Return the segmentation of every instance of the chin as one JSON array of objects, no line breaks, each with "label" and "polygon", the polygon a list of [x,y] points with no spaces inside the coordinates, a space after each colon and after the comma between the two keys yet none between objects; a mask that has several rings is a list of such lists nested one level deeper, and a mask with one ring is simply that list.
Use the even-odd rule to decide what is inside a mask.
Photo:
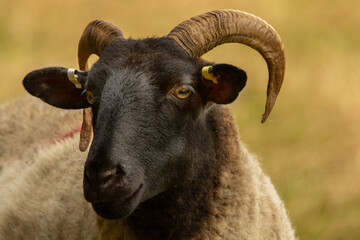
[{"label": "chin", "polygon": [[118,202],[117,203],[116,198],[114,202],[100,202],[92,203],[92,206],[96,213],[103,218],[108,219],[118,219],[125,218],[129,216],[134,212],[137,207],[141,202],[142,195],[143,189],[141,185],[140,188],[131,196],[124,201]]},{"label": "chin", "polygon": [[133,206],[117,205],[118,204],[108,203],[93,203],[92,206],[96,213],[103,218],[108,219],[118,219],[125,218],[131,215],[134,210],[136,209],[137,205]]}]

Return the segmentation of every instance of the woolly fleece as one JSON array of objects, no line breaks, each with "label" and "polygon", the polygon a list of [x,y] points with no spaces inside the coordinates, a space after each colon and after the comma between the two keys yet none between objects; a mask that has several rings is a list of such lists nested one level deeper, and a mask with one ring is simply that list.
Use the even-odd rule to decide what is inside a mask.
[{"label": "woolly fleece", "polygon": [[55,140],[57,136],[61,136],[81,125],[81,111],[65,111],[54,108],[32,97],[23,97],[15,100],[1,107],[0,112],[0,162],[2,169],[0,173],[0,240],[22,239],[97,239],[98,232],[96,227],[95,214],[90,205],[83,199],[82,186],[82,178],[83,166],[87,153],[83,153],[78,150],[79,133],[64,140]]},{"label": "woolly fleece", "polygon": [[[0,109],[0,163],[2,167],[0,174],[0,239],[107,239],[140,240],[154,239],[151,234],[139,237],[142,230],[130,220],[106,220],[96,216],[90,205],[83,199],[82,186],[83,166],[87,153],[81,153],[78,149],[79,134],[55,143],[53,139],[80,125],[81,112],[59,110],[26,96],[7,104]],[[283,203],[278,196],[270,180],[262,171],[256,158],[248,152],[239,139],[236,127],[229,109],[225,107],[215,106],[209,113],[209,125],[214,131],[214,140],[217,146],[214,158],[220,163],[214,171],[214,176],[209,176],[210,181],[218,183],[216,188],[207,190],[209,198],[204,200],[209,207],[198,231],[194,233],[179,233],[167,239],[235,240],[244,239],[296,239]],[[188,220],[182,224],[192,224],[193,212],[188,212]],[[184,200],[191,201],[191,199],[177,199],[173,204],[178,204]],[[157,236],[159,229],[153,229],[153,236]]]}]

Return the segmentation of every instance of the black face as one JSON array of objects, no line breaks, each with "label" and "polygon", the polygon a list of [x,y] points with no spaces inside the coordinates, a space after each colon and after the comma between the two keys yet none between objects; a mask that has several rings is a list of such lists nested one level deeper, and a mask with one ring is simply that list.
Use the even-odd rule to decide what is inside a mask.
[{"label": "black face", "polygon": [[[113,56],[109,48],[89,73],[86,88],[93,99],[92,106],[94,117],[94,137],[85,166],[84,185],[85,198],[92,203],[95,210],[100,216],[107,218],[124,218],[133,212],[140,202],[144,201],[164,191],[176,183],[182,175],[181,171],[187,163],[187,153],[190,147],[187,143],[191,142],[192,133],[197,124],[202,124],[202,116],[204,104],[198,88],[198,74],[196,62],[188,60],[186,55],[172,54],[163,49],[156,49],[146,46],[146,42],[134,42],[129,44],[116,46],[121,57]],[[116,68],[106,64],[108,58],[113,58],[111,65],[117,64]]]},{"label": "black face", "polygon": [[120,40],[107,47],[96,64],[87,72],[79,72],[78,77],[84,89],[78,89],[67,79],[67,69],[59,67],[46,68],[33,71],[25,77],[23,83],[27,91],[33,95],[54,106],[62,108],[85,108],[91,106],[93,114],[93,124],[94,136],[85,165],[84,174],[84,194],[87,201],[91,202],[96,212],[102,217],[112,219],[128,217],[140,203],[170,189],[178,184],[186,184],[190,171],[193,176],[204,162],[196,162],[198,158],[196,154],[205,154],[203,150],[208,148],[208,142],[211,134],[206,125],[206,107],[209,102],[224,104],[234,101],[247,82],[245,72],[233,66],[225,64],[214,64],[211,69],[212,81],[202,76],[202,66],[211,64],[199,59],[191,59],[185,51],[170,39],[161,38],[159,39],[131,40]]}]

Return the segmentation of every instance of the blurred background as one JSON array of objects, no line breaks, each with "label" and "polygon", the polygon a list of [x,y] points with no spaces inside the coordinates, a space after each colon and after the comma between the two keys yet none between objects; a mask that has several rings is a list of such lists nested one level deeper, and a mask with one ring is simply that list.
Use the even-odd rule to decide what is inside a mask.
[{"label": "blurred background", "polygon": [[77,67],[77,43],[84,28],[91,20],[99,18],[113,22],[122,29],[126,37],[139,38],[165,35],[180,22],[193,16],[210,10],[231,8],[249,12],[261,17],[274,26],[283,39],[287,57],[287,67],[284,84],[276,105],[266,124],[260,124],[266,97],[267,70],[266,63],[257,52],[247,47],[236,44],[229,44],[218,47],[203,57],[209,60],[234,64],[248,72],[248,85],[238,99],[230,106],[234,112],[242,140],[252,152],[257,154],[265,172],[271,177],[288,210],[292,222],[300,239],[360,239],[360,36],[360,0],[291,0],[220,0],[175,1],[163,0],[142,1],[138,0],[105,0],[101,1],[89,0],[0,0],[0,104],[25,93],[21,83],[24,76],[32,70],[47,66]]}]

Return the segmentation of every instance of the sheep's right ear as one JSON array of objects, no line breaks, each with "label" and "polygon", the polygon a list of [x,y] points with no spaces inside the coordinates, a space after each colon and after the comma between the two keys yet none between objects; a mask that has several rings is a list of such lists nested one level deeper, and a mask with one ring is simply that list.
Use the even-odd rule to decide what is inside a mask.
[{"label": "sheep's right ear", "polygon": [[82,94],[83,92],[82,87],[86,81],[87,77],[87,72],[59,67],[50,67],[46,68],[35,70],[26,75],[23,81],[23,84],[25,88],[30,94],[39,98],[45,102],[53,106],[66,109],[77,109],[86,108],[90,106],[89,102],[87,100],[86,94]]},{"label": "sheep's right ear", "polygon": [[215,64],[215,65],[203,67],[201,72],[202,74],[202,84],[201,89],[206,101],[213,102],[219,104],[227,104],[233,102],[237,97],[240,91],[245,87],[247,79],[246,73],[242,70],[234,66],[227,64]]}]

